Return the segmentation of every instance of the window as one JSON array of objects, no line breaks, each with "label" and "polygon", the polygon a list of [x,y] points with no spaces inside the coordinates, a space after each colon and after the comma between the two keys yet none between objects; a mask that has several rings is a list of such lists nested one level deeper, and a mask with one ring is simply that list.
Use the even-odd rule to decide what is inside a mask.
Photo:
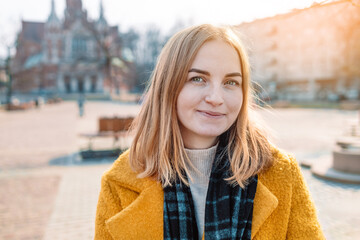
[{"label": "window", "polygon": [[96,76],[92,76],[91,79],[91,92],[94,93],[96,92],[96,88],[97,78]]},{"label": "window", "polygon": [[49,60],[52,59],[52,43],[50,39],[47,41],[48,58]]},{"label": "window", "polygon": [[81,58],[86,57],[87,53],[87,38],[83,36],[75,36],[72,40],[72,57],[75,58]]},{"label": "window", "polygon": [[57,42],[58,55],[60,59],[61,58],[63,53],[63,47],[62,40],[59,39]]},{"label": "window", "polygon": [[69,76],[65,76],[64,83],[65,81],[65,89],[67,93],[71,93],[71,88],[70,77]]},{"label": "window", "polygon": [[79,77],[78,80],[77,84],[78,82],[78,91],[79,93],[83,93],[84,91],[84,81],[83,77]]}]

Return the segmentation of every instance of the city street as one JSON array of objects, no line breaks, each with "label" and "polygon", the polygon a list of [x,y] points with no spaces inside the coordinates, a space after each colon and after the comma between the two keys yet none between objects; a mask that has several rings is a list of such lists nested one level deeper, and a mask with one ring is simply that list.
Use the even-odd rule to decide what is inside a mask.
[{"label": "city street", "polygon": [[[86,149],[88,140],[79,136],[80,133],[96,133],[98,126],[98,117],[103,116],[135,116],[139,110],[139,105],[105,102],[89,102],[85,103],[84,116],[80,118],[76,102],[64,102],[25,111],[11,112],[0,111],[0,239],[93,239],[95,214],[101,176],[111,165],[111,161],[93,162],[81,162],[77,153],[80,149]],[[357,120],[358,112],[352,111],[313,109],[265,109],[256,112],[263,118],[263,123],[271,128],[270,132],[275,145],[288,152],[294,153],[299,162],[308,159],[313,161],[330,158],[335,139],[347,130],[346,124]],[[315,178],[307,168],[301,168],[318,211],[319,220],[328,240],[345,239],[360,239],[360,185],[341,184]],[[93,141],[94,148],[110,148],[113,143],[112,138]]]}]

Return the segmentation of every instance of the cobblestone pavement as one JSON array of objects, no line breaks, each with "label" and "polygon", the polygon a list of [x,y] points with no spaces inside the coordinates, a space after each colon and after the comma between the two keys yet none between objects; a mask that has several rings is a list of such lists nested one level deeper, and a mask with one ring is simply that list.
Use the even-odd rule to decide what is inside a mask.
[{"label": "cobblestone pavement", "polygon": [[100,190],[100,179],[103,172],[111,166],[107,165],[99,165],[97,166],[80,166],[67,169],[63,174],[53,212],[49,220],[45,233],[44,240],[83,239],[93,239],[94,229],[94,222],[98,197],[98,193]]},{"label": "cobblestone pavement", "polygon": [[[83,118],[79,118],[75,102],[63,102],[63,103],[22,112],[16,112],[12,113],[0,112],[0,196],[0,239],[93,239],[95,213],[98,194],[100,187],[100,178],[103,172],[110,167],[111,163],[93,164],[81,164],[65,166],[48,165],[52,159],[66,156],[70,158],[74,157],[73,153],[87,146],[87,141],[79,137],[78,133],[97,131],[97,116],[135,115],[140,107],[133,105],[124,105],[107,102],[86,102],[85,107],[85,114]],[[345,122],[356,119],[358,113],[333,110],[317,110],[283,109],[275,110],[271,113],[266,110],[259,111],[266,124],[272,127],[277,136],[273,141],[282,149],[294,153],[299,160],[310,158],[316,159],[329,155],[337,136],[343,134]],[[360,186],[335,183],[319,179],[312,176],[309,170],[303,168],[303,173],[318,210],[319,220],[328,239],[360,239],[360,205]],[[112,141],[105,140],[94,143],[100,147],[111,146]]]},{"label": "cobblestone pavement", "polygon": [[351,240],[360,239],[360,194],[360,185],[354,185],[344,184],[327,181],[313,177],[310,171],[306,169],[303,169],[303,173],[311,194],[313,198],[318,211],[319,220],[326,236],[328,240]]},{"label": "cobblestone pavement", "polygon": [[47,224],[47,219],[50,215],[53,208],[52,203],[56,197],[57,187],[59,180],[59,176],[27,176],[12,178],[0,179],[0,239],[41,239],[43,229]]}]

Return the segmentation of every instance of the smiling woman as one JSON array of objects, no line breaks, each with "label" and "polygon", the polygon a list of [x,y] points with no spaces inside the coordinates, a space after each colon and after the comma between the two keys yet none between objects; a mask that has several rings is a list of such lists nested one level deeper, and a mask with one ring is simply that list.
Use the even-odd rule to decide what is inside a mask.
[{"label": "smiling woman", "polygon": [[257,120],[250,118],[252,100],[249,62],[246,53],[236,32],[228,27],[217,27],[206,24],[185,29],[174,35],[165,46],[160,55],[151,79],[142,108],[132,127],[135,136],[129,151],[122,154],[109,171],[104,174],[97,210],[95,239],[324,239],[316,216],[316,212],[295,159],[271,145],[266,136],[256,125]]}]

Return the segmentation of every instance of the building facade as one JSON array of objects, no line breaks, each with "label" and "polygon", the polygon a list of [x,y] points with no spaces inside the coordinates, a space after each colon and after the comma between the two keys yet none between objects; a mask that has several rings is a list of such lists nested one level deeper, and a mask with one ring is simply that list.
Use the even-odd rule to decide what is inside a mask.
[{"label": "building facade", "polygon": [[261,97],[265,99],[296,100],[328,100],[351,99],[360,99],[360,2],[356,0],[343,0],[322,4],[316,4],[306,9],[294,10],[289,13],[241,24],[236,27],[244,34],[244,39],[249,50],[253,74],[253,80],[262,86],[259,90]]},{"label": "building facade", "polygon": [[102,2],[100,2],[99,18],[93,21],[88,18],[86,10],[83,9],[81,0],[66,0],[66,8],[64,12],[64,19],[59,19],[55,11],[54,0],[51,0],[51,12],[46,22],[36,22],[22,21],[22,28],[17,40],[17,46],[12,68],[15,90],[23,92],[43,92],[64,95],[78,93],[108,94],[121,88],[126,88],[126,82],[130,80],[125,78],[131,77],[131,63],[122,57],[121,41],[117,26],[109,26],[104,15]]}]

